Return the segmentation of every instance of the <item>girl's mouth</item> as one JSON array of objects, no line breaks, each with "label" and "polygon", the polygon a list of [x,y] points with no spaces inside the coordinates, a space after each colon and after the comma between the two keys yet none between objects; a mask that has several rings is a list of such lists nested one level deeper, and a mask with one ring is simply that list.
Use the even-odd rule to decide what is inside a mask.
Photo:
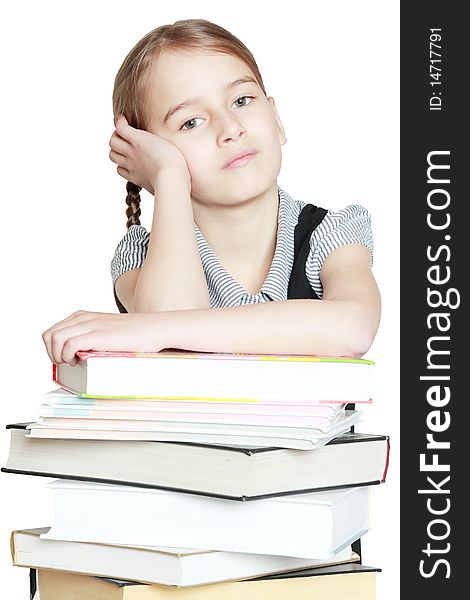
[{"label": "girl's mouth", "polygon": [[256,151],[252,150],[248,150],[237,154],[230,159],[225,164],[223,168],[226,169],[231,169],[243,166],[247,164],[256,154]]}]

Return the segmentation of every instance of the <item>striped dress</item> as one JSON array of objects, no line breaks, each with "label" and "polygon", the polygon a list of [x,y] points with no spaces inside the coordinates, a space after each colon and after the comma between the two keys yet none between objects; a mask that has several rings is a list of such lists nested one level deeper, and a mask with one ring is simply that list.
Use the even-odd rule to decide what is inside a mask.
[{"label": "striped dress", "polygon": [[[195,232],[199,251],[208,286],[211,307],[227,307],[287,299],[288,286],[294,258],[294,231],[301,211],[306,203],[292,198],[278,186],[279,198],[278,227],[274,257],[266,279],[258,293],[252,295],[226,271],[196,225]],[[365,208],[359,205],[349,205],[338,211],[329,211],[310,237],[310,250],[304,267],[308,281],[318,297],[322,297],[322,287],[320,279],[321,268],[327,256],[337,248],[346,244],[357,243],[368,247],[372,261],[373,243],[370,214]],[[142,225],[132,225],[118,244],[111,262],[111,272],[113,287],[120,275],[131,269],[143,267],[148,246],[150,234]]]}]

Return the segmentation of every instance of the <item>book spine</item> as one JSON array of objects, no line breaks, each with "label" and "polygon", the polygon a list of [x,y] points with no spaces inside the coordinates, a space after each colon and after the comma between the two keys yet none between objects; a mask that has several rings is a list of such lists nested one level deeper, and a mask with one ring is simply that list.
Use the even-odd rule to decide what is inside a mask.
[{"label": "book spine", "polygon": [[391,439],[387,438],[387,448],[385,465],[384,470],[381,481],[382,483],[385,482],[388,470],[389,464],[390,444],[390,440]]}]

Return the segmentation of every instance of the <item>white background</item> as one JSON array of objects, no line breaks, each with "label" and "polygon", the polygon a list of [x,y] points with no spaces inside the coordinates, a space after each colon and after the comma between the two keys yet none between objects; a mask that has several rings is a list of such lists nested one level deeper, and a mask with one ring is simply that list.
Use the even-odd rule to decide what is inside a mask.
[{"label": "white background", "polygon": [[[374,404],[366,408],[363,422],[357,430],[391,435],[391,459],[387,483],[375,487],[372,500],[372,529],[363,539],[363,563],[383,568],[378,577],[377,600],[396,600],[399,594],[399,271],[399,2],[366,0],[325,2],[239,3],[211,1],[164,3],[147,0],[67,3],[44,1],[13,3],[2,9],[0,30],[2,87],[1,102],[2,261],[1,324],[2,393],[0,423],[0,465],[5,465],[10,442],[5,424],[33,420],[43,393],[52,389],[50,364],[40,335],[46,328],[78,309],[115,312],[109,266],[116,244],[125,232],[125,184],[108,158],[108,141],[113,129],[111,97],[115,74],[128,51],[146,32],[162,24],[185,18],[207,18],[229,29],[251,49],[259,65],[269,95],[274,95],[287,135],[279,184],[292,196],[334,210],[354,202],[366,206],[372,214],[375,245],[374,272],[382,294],[383,312],[379,333],[366,357],[375,360]],[[1,473],[0,567],[3,594],[10,600],[24,600],[28,594],[27,570],[11,567],[8,538],[12,529],[49,525],[52,503],[42,478]],[[148,195],[142,205],[142,223],[150,225],[152,204]]]}]

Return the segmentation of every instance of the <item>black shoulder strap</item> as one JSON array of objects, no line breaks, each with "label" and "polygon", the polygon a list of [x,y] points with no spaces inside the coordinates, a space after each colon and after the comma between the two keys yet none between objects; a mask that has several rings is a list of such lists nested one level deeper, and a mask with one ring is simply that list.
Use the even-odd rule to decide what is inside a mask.
[{"label": "black shoulder strap", "polygon": [[120,313],[125,313],[129,312],[127,310],[120,301],[117,295],[115,287],[114,287],[113,293],[114,291],[114,298],[118,309]]},{"label": "black shoulder strap", "polygon": [[31,568],[29,572],[30,593],[30,600],[34,600],[37,590],[37,586],[36,569]]},{"label": "black shoulder strap", "polygon": [[318,299],[318,297],[312,288],[305,273],[305,268],[306,262],[310,249],[310,239],[312,231],[320,224],[327,213],[326,209],[320,208],[308,203],[301,211],[294,233],[294,260],[288,287],[288,299]]}]

